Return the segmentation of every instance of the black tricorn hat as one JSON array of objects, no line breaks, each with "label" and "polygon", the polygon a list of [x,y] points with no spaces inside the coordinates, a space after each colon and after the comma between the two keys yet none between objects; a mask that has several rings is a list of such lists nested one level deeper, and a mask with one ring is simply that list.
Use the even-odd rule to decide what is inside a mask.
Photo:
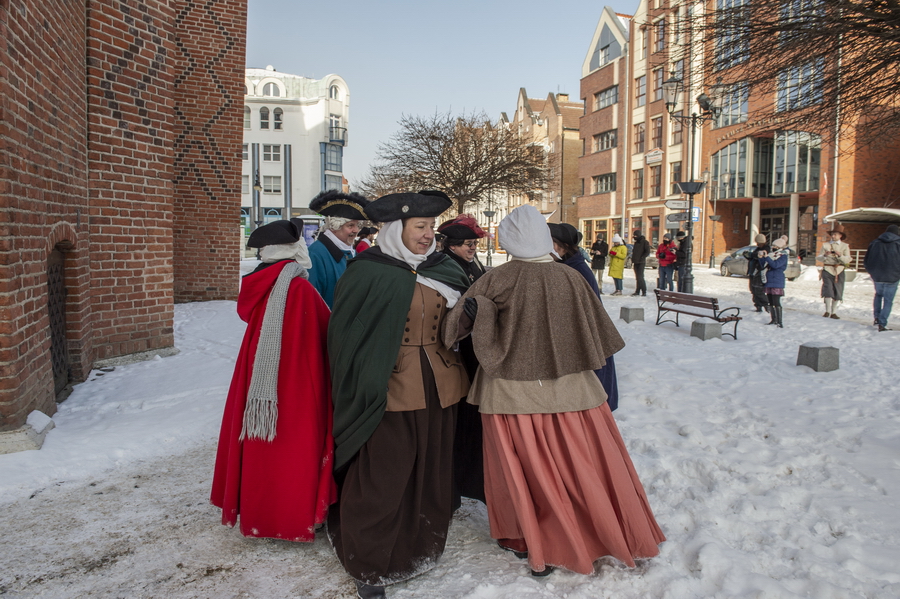
[{"label": "black tricorn hat", "polygon": [[433,190],[423,190],[417,193],[411,192],[389,194],[369,203],[366,208],[365,212],[369,220],[376,222],[385,222],[416,217],[436,217],[452,206],[453,202],[445,193]]},{"label": "black tricorn hat", "polygon": [[558,241],[573,247],[576,247],[582,238],[582,234],[572,225],[567,223],[547,223],[550,230],[551,237]]},{"label": "black tricorn hat", "polygon": [[271,245],[277,245],[294,243],[300,240],[300,233],[297,227],[293,222],[286,220],[278,220],[262,226],[252,232],[247,242],[247,247],[254,248],[260,248]]},{"label": "black tricorn hat", "polygon": [[314,211],[324,216],[346,218],[352,220],[366,220],[365,208],[370,202],[362,195],[355,193],[345,194],[337,190],[328,190],[320,193],[310,201],[309,208]]}]

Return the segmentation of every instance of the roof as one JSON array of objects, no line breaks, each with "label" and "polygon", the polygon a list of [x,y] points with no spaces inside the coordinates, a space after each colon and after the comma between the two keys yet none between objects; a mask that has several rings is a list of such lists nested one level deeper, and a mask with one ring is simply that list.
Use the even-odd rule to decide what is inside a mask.
[{"label": "roof", "polygon": [[900,224],[900,209],[886,208],[873,208],[865,207],[863,208],[857,208],[831,214],[824,217],[824,222],[829,222],[838,221],[842,223],[869,224]]}]

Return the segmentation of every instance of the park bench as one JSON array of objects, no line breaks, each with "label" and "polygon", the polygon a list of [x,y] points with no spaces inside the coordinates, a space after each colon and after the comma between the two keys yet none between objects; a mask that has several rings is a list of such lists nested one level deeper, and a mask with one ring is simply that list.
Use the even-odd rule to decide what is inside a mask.
[{"label": "park bench", "polygon": [[[737,325],[742,318],[739,316],[740,308],[734,307],[720,309],[717,298],[707,297],[691,294],[658,289],[654,289],[657,297],[658,312],[656,324],[658,325],[664,322],[673,322],[680,327],[678,320],[680,314],[710,318],[723,324],[728,323],[734,323],[733,333],[727,333],[723,331],[722,335],[728,335],[736,339]],[[670,313],[674,313],[676,318],[662,318]]]}]

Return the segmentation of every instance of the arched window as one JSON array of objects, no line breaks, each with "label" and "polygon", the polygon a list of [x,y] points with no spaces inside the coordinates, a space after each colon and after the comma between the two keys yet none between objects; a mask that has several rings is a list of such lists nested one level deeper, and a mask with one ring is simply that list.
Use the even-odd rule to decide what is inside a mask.
[{"label": "arched window", "polygon": [[260,107],[260,129],[265,129],[265,130],[269,129],[269,109],[266,107]]},{"label": "arched window", "polygon": [[279,86],[276,84],[271,82],[265,84],[263,90],[263,95],[267,97],[280,97],[281,95]]},{"label": "arched window", "polygon": [[244,111],[243,129],[247,130],[251,129],[251,111],[250,107],[245,106]]},{"label": "arched window", "polygon": [[251,95],[251,90],[249,86],[245,84],[245,95]]},{"label": "arched window", "polygon": [[329,98],[331,99],[340,100],[340,90],[338,86],[336,85],[331,85],[329,91]]},{"label": "arched window", "polygon": [[275,108],[273,112],[274,120],[274,130],[282,130],[283,120],[283,110],[280,108]]}]

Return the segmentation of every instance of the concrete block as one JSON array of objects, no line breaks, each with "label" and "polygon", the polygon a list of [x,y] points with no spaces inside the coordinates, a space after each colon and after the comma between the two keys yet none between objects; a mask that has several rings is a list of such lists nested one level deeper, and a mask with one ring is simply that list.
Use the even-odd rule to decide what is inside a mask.
[{"label": "concrete block", "polygon": [[24,451],[40,449],[48,432],[54,428],[55,424],[51,418],[38,411],[33,411],[29,416],[25,425],[18,429],[10,431],[0,432],[0,455]]},{"label": "concrete block", "polygon": [[644,309],[641,307],[632,307],[622,306],[620,309],[620,318],[628,323],[637,320],[644,321]]},{"label": "concrete block", "polygon": [[710,319],[700,318],[693,321],[691,328],[691,335],[705,341],[709,339],[715,338],[722,339],[722,323]]},{"label": "concrete block", "polygon": [[805,343],[800,346],[797,361],[797,365],[807,366],[818,372],[829,372],[839,369],[839,349],[822,343]]}]

